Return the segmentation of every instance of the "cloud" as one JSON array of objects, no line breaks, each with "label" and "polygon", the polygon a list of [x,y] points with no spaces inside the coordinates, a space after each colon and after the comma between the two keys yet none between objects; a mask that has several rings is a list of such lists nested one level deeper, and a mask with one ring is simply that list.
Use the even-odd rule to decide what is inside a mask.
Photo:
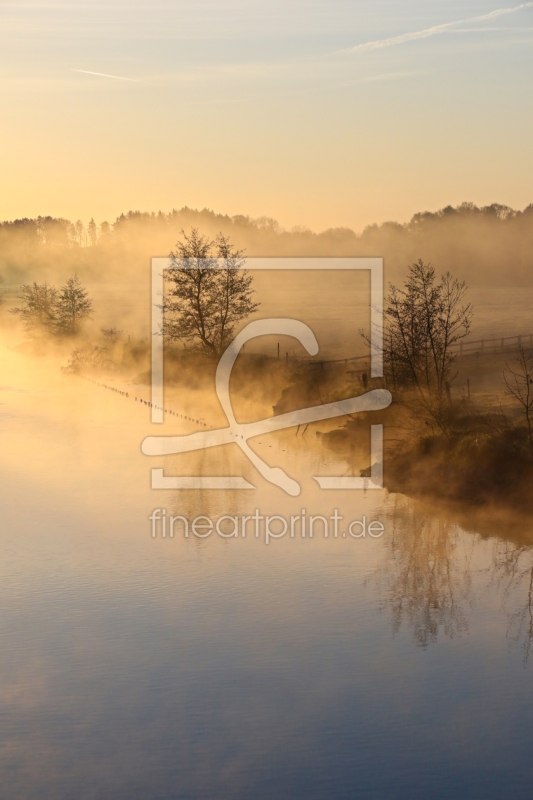
[{"label": "cloud", "polygon": [[528,8],[533,8],[533,2],[528,2],[517,6],[509,8],[498,9],[486,14],[475,17],[437,25],[423,30],[402,34],[398,36],[369,42],[336,52],[339,54],[343,53],[348,54],[373,51],[403,44],[408,42],[426,39],[446,32],[452,30],[456,27],[462,25],[482,22],[492,20],[502,16],[515,13]]},{"label": "cloud", "polygon": [[71,68],[71,71],[73,71],[84,74],[115,79],[115,80],[119,80],[131,82],[144,83],[142,81],[135,79],[119,76],[90,71]]},{"label": "cloud", "polygon": [[521,33],[533,31],[533,27],[513,26],[506,26],[508,27],[500,26],[486,26],[482,27],[461,28],[450,32],[457,33],[499,32],[504,32]]}]

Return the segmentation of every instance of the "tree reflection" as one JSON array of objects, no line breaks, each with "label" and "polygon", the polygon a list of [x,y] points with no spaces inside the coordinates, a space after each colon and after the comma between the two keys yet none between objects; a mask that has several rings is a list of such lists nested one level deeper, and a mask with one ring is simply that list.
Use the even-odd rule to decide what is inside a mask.
[{"label": "tree reflection", "polygon": [[398,496],[394,499],[391,517],[393,533],[388,543],[387,566],[378,570],[378,578],[385,591],[384,606],[392,611],[394,632],[398,632],[403,624],[407,624],[412,630],[416,643],[423,647],[436,642],[440,633],[452,638],[469,630],[463,607],[471,604],[471,575],[468,555],[464,549],[459,547],[462,540],[460,527],[446,520],[423,511],[420,507]]},{"label": "tree reflection", "polygon": [[513,643],[521,644],[525,664],[528,661],[533,643],[533,548],[529,545],[517,545],[510,542],[496,541],[493,556],[494,561],[493,574],[494,581],[503,592],[503,605],[508,617],[508,636]]},{"label": "tree reflection", "polygon": [[[521,543],[516,532],[523,529],[525,523],[513,525],[513,518],[507,513],[507,524],[503,526],[501,517],[490,513],[476,518],[462,516],[462,526],[453,521],[449,514],[395,494],[386,510],[392,535],[384,543],[387,549],[385,562],[377,569],[376,576],[383,592],[383,607],[392,613],[393,629],[396,634],[404,624],[411,629],[416,643],[424,648],[436,642],[440,634],[450,638],[468,632],[467,611],[472,607],[474,598],[474,578],[477,591],[482,596],[487,592],[498,601],[499,608],[507,617],[507,637],[512,643],[521,645],[525,664],[533,651],[533,546],[528,525],[522,535],[528,536],[528,544]],[[502,538],[506,530],[510,539]],[[509,541],[513,534],[518,541]]]}]

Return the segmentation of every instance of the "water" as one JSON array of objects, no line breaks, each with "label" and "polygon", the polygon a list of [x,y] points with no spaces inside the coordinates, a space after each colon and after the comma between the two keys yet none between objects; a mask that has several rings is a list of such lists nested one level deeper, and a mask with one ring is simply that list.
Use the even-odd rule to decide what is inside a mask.
[{"label": "water", "polygon": [[[145,800],[149,798],[440,798],[530,798],[533,768],[530,756],[533,700],[530,646],[533,630],[531,525],[506,515],[472,519],[380,491],[352,493],[319,491],[312,475],[346,473],[365,463],[362,453],[350,464],[326,449],[312,427],[303,439],[292,431],[258,439],[253,446],[271,465],[281,465],[302,483],[302,495],[296,499],[265,483],[234,448],[151,461],[140,453],[141,440],[154,432],[145,406],[77,379],[61,376],[56,366],[1,351],[0,417],[2,506],[0,608],[0,748],[2,798]],[[264,535],[233,538],[184,536],[178,524],[173,538],[152,537],[149,517],[157,507],[182,516],[263,513],[288,517],[306,512],[329,517],[336,507],[346,521],[380,519],[386,528],[382,538],[323,537],[318,524],[314,537],[286,536],[266,544]],[[257,486],[257,492],[158,492],[150,490],[150,468],[164,466],[166,474],[241,474]],[[165,433],[194,430],[193,423],[166,422]],[[198,398],[189,401],[198,414]]]}]

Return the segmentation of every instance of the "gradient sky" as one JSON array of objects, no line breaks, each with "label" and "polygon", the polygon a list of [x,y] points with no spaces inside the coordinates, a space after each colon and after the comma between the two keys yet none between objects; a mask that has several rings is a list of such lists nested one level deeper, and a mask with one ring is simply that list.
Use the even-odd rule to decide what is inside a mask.
[{"label": "gradient sky", "polygon": [[167,211],[179,206],[208,207],[224,213],[275,216],[284,226],[307,225],[315,229],[344,225],[360,230],[367,223],[389,219],[405,221],[415,212],[469,200],[479,204],[498,202],[521,208],[533,201],[533,3],[503,5],[497,0],[191,0],[61,1],[1,2],[0,7],[1,178],[0,219],[49,214],[103,221],[130,209]]}]

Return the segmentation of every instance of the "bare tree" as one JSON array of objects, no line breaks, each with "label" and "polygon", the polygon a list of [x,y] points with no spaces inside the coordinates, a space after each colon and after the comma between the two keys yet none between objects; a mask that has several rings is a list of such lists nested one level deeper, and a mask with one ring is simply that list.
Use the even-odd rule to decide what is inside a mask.
[{"label": "bare tree", "polygon": [[514,398],[522,408],[526,421],[528,432],[529,443],[532,448],[533,446],[532,423],[531,419],[533,404],[533,358],[525,352],[524,348],[520,345],[518,358],[510,365],[506,362],[503,374],[503,377],[506,388],[506,394]]},{"label": "bare tree", "polygon": [[244,268],[243,251],[234,249],[228,238],[220,234],[212,241],[193,228],[189,235],[182,231],[183,241],[177,243],[175,252],[170,253],[171,266],[166,275],[168,289],[163,302],[164,315],[163,334],[169,340],[179,340],[188,346],[198,341],[207,353],[218,359],[233,338],[235,325],[255,311],[259,305],[253,301],[252,277]]},{"label": "bare tree", "polygon": [[68,279],[58,292],[57,299],[54,306],[56,327],[57,332],[69,335],[75,335],[79,332],[84,321],[92,316],[92,302],[89,298],[87,292],[81,284],[77,275],[72,278]]},{"label": "bare tree", "polygon": [[473,311],[471,304],[463,301],[467,290],[466,284],[455,279],[447,271],[437,283],[435,269],[430,265],[420,260],[410,266],[408,276],[403,289],[392,285],[386,301],[383,357],[388,378],[393,386],[398,389],[414,390],[423,408],[439,426],[443,426],[451,404],[450,386],[453,380],[452,369],[456,356],[453,346],[468,334]]},{"label": "bare tree", "polygon": [[111,371],[116,368],[115,362],[111,359],[108,348],[88,344],[73,351],[70,359],[66,367],[62,368],[63,373],[78,374],[88,371],[99,370]]},{"label": "bare tree", "polygon": [[114,342],[118,341],[122,335],[122,331],[114,327],[107,328],[103,327],[100,330],[104,338],[109,341]]},{"label": "bare tree", "polygon": [[22,306],[11,309],[10,312],[18,316],[23,323],[26,331],[31,334],[36,334],[44,330],[51,331],[56,321],[55,308],[59,291],[47,283],[39,284],[35,282],[31,284],[22,285],[20,298],[22,302]]}]

